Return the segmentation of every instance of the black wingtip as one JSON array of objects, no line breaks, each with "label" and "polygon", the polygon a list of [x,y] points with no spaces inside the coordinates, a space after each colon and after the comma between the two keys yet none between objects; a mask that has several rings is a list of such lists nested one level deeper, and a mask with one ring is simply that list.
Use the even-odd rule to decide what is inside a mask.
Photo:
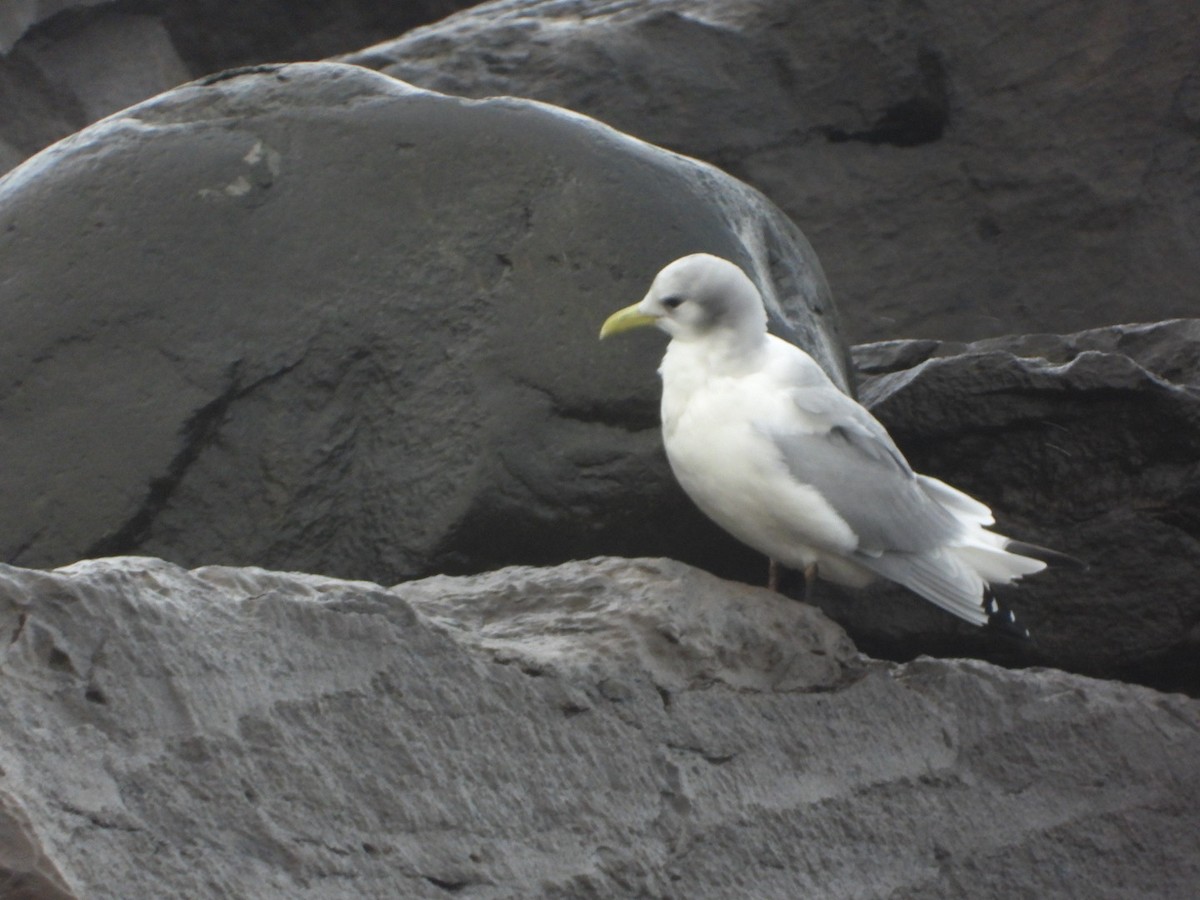
[{"label": "black wingtip", "polygon": [[988,616],[985,628],[1003,636],[1032,644],[1032,638],[1027,628],[1018,623],[1012,610],[1000,603],[989,586],[985,591],[983,602],[984,609]]},{"label": "black wingtip", "polygon": [[1082,560],[1070,555],[1038,545],[1010,539],[1005,545],[1005,550],[1024,556],[1045,562],[1051,565],[1060,565],[1081,570],[1089,569],[1089,564]]}]

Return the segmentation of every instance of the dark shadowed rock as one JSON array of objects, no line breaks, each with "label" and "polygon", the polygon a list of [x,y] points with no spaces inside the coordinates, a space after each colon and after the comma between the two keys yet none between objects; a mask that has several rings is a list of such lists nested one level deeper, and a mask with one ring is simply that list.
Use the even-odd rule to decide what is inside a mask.
[{"label": "dark shadowed rock", "polygon": [[517,568],[474,579],[436,579],[392,588],[255,569],[205,568],[189,572],[149,558],[88,561],[51,573],[0,567],[0,846],[2,864],[49,897],[437,898],[446,896],[559,898],[1032,897],[1192,897],[1198,879],[1200,704],[1185,698],[1048,671],[1010,672],[977,662],[923,660],[903,666],[860,660],[838,626],[802,605],[661,560],[595,560],[544,571]]},{"label": "dark shadowed rock", "polygon": [[471,102],[413,89],[361,67],[317,64],[265,69],[190,85],[106,120],[36,157],[0,182],[0,306],[6,322],[0,346],[0,557],[38,567],[98,555],[143,551],[185,563],[249,563],[376,579],[649,550],[731,571],[759,571],[760,561],[703,520],[673,483],[659,445],[655,368],[665,343],[657,333],[599,345],[596,334],[606,314],[641,297],[657,269],[680,254],[707,250],[742,264],[764,291],[777,326],[809,348],[840,379],[845,363],[821,269],[803,236],[761,195],[710,167],[638,142],[580,116],[526,101]]},{"label": "dark shadowed rock", "polygon": [[956,339],[1029,331],[1067,332],[1099,325],[1194,314],[1200,272],[1200,157],[1194,151],[1200,118],[1200,5],[1184,3],[1143,4],[1132,0],[1021,2],[965,8],[961,2],[795,2],[791,0],[653,0],[600,4],[581,0],[506,0],[477,7],[349,57],[428,88],[475,97],[508,94],[534,97],[588,113],[654,143],[711,161],[764,191],[806,231],[820,255],[856,340],[917,336]]},{"label": "dark shadowed rock", "polygon": [[271,0],[4,0],[0,5],[0,173],[34,152],[104,116],[195,78],[228,68],[253,64],[318,59],[391,37],[470,4],[464,0],[407,0],[403,3],[379,3],[372,0],[324,0],[320,3],[294,3]]},{"label": "dark shadowed rock", "polygon": [[855,348],[855,359],[864,375],[862,397],[891,432],[916,469],[943,478],[989,503],[997,513],[1001,532],[1070,553],[1089,563],[1087,572],[1061,566],[1002,593],[1033,632],[1034,646],[1014,645],[956,623],[903,590],[879,587],[862,594],[838,593],[822,584],[816,599],[871,653],[902,659],[920,652],[982,656],[1018,663],[1043,663],[1200,693],[1200,319],[1101,329],[1067,336],[1041,335],[990,340],[969,345],[899,342]]}]

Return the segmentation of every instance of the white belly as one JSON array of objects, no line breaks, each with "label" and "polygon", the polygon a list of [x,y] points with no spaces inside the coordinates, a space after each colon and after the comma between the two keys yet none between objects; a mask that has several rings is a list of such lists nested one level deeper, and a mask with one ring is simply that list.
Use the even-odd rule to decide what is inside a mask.
[{"label": "white belly", "polygon": [[790,397],[764,376],[707,378],[702,384],[671,378],[664,370],[663,433],[668,460],[681,486],[705,514],[746,544],[790,567],[804,568],[828,556],[839,557],[854,549],[858,538],[812,487],[798,483],[789,473],[776,446],[754,422],[787,422],[796,415]]}]

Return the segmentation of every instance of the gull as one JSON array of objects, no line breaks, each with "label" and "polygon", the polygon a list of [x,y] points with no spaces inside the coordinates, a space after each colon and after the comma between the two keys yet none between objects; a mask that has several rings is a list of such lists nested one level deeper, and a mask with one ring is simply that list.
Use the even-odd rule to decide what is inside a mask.
[{"label": "gull", "polygon": [[896,582],[966,621],[1027,637],[1009,610],[1000,606],[991,588],[1043,570],[1048,561],[1072,558],[992,532],[993,515],[986,505],[938,479],[915,473],[882,424],[867,409],[840,390],[807,352],[767,332],[767,318],[759,291],[739,266],[709,254],[693,254],[671,262],[656,276],[643,300],[611,315],[601,327],[600,338],[644,326],[656,326],[671,337],[660,367],[662,437],[670,467],[682,488],[706,515],[740,541],[767,555],[771,562],[769,586],[777,589],[777,563],[804,571],[808,597],[816,577],[851,587],[863,587],[879,576]]}]

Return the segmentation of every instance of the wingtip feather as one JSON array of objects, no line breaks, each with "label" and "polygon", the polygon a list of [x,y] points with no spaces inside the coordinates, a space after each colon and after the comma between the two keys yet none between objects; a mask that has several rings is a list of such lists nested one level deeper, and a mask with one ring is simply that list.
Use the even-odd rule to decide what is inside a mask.
[{"label": "wingtip feather", "polygon": [[1076,557],[1038,545],[1011,539],[1008,539],[1004,546],[1005,551],[1038,560],[1051,565],[1061,565],[1080,570],[1086,570],[1090,567],[1088,563]]},{"label": "wingtip feather", "polygon": [[987,614],[986,628],[1005,636],[1032,643],[1032,638],[1028,629],[1019,623],[1011,609],[1000,602],[989,586],[985,589],[983,601],[984,609]]}]

